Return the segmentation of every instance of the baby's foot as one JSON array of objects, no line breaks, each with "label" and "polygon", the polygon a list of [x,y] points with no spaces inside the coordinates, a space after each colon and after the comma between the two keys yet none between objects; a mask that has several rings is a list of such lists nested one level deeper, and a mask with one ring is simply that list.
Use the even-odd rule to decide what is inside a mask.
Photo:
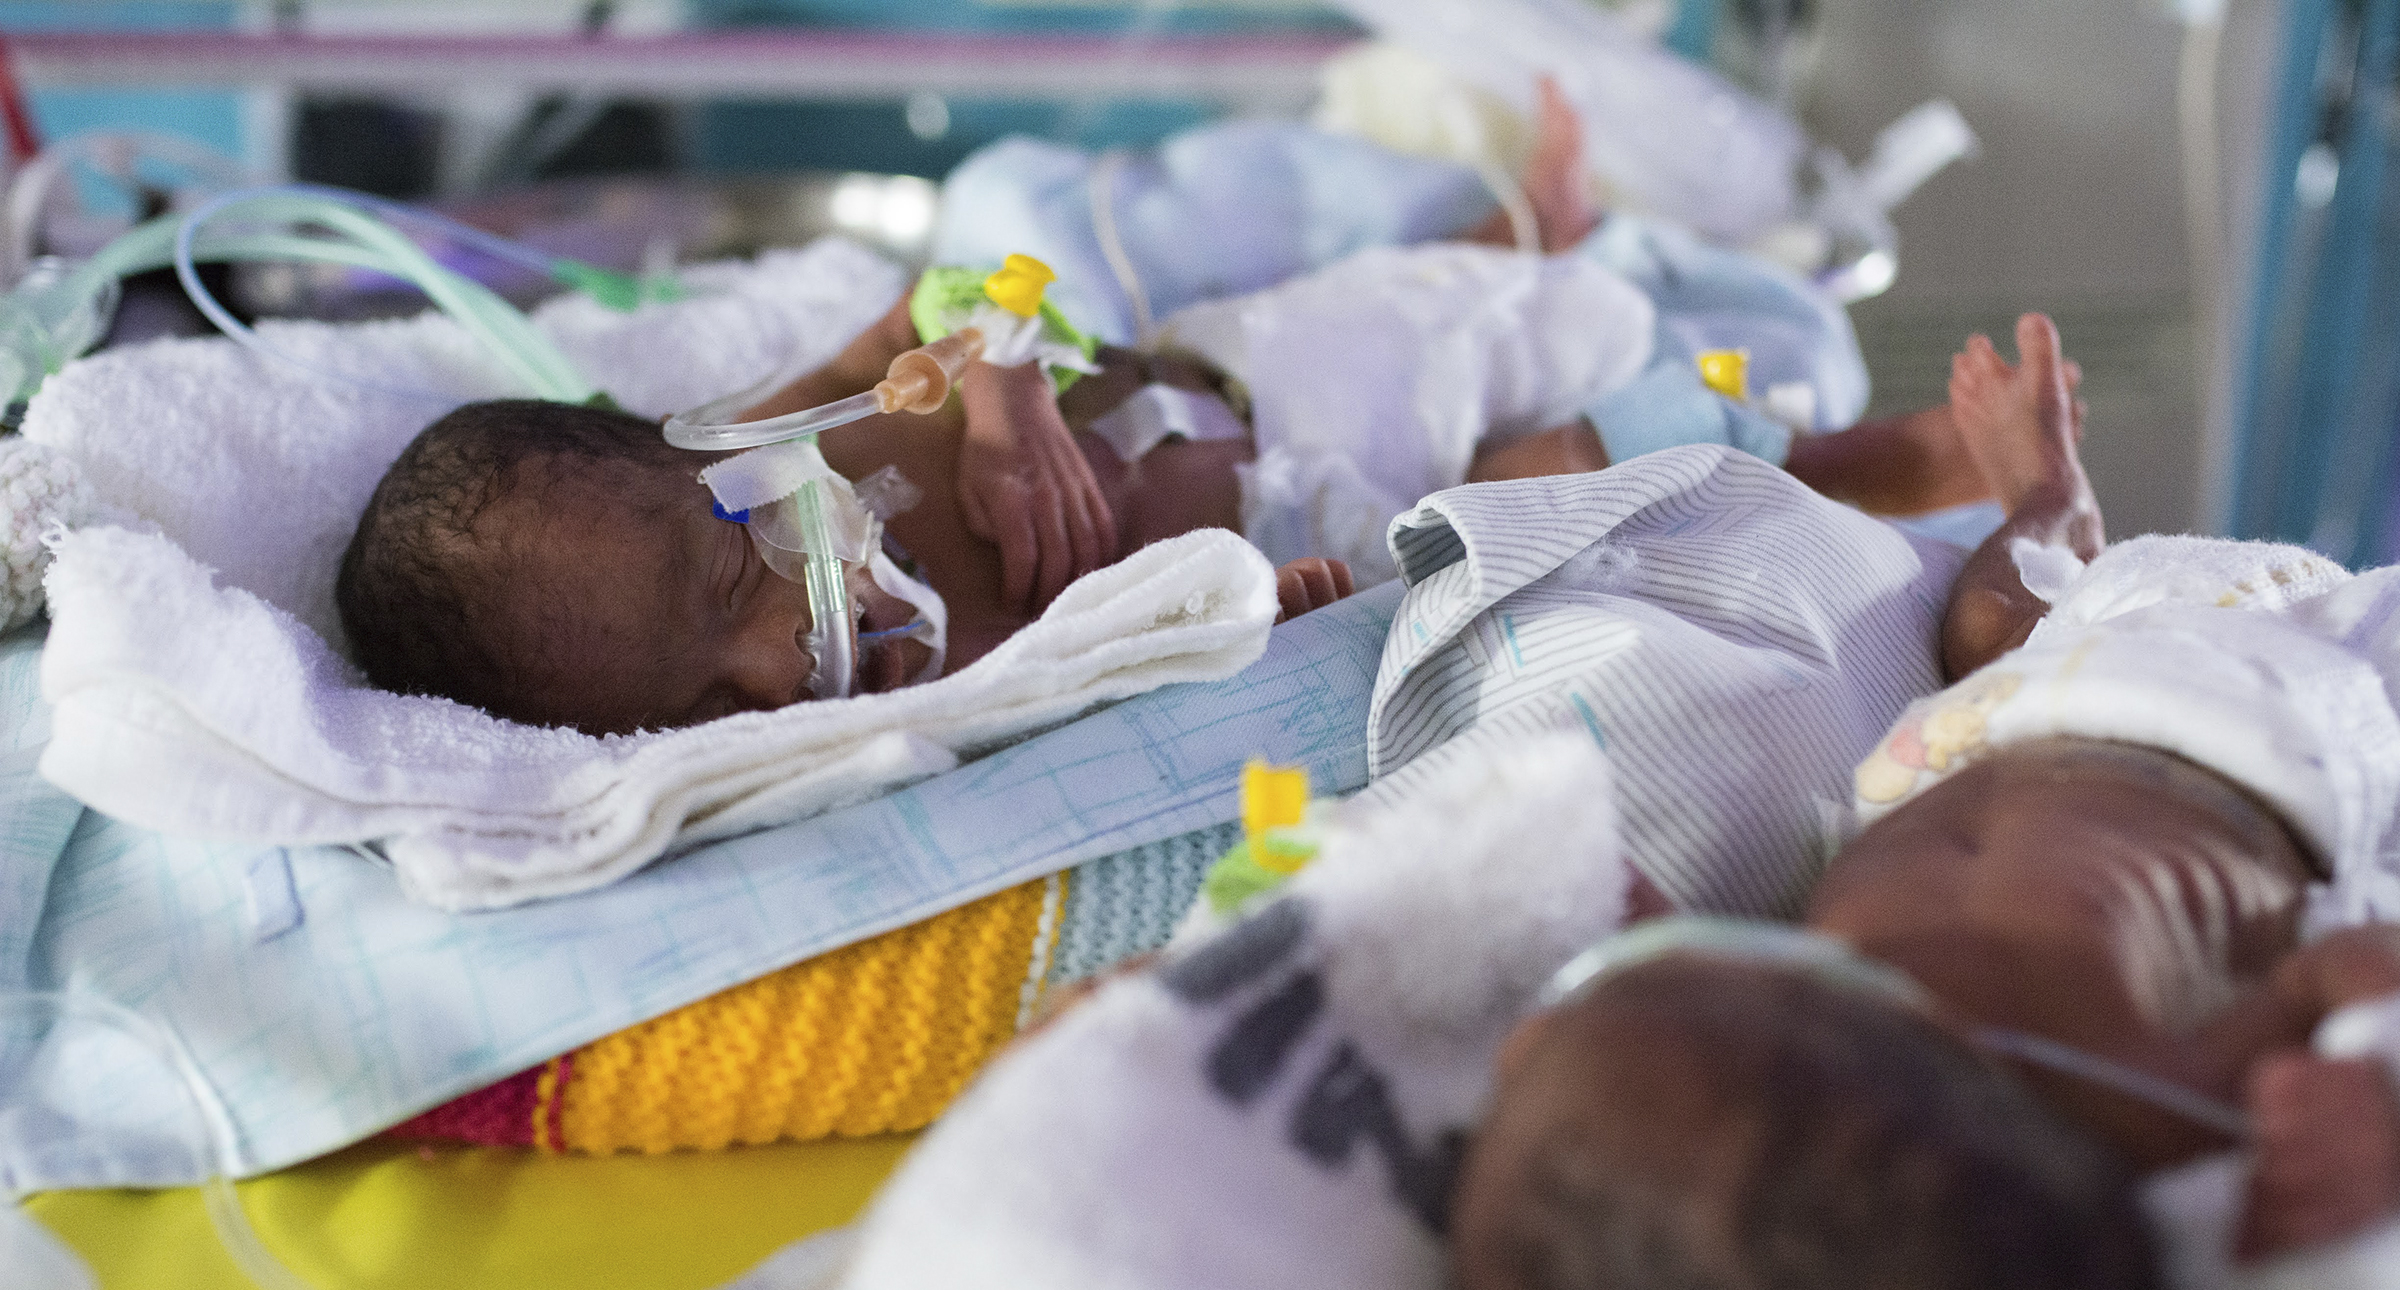
[{"label": "baby's foot", "polygon": [[2076,494],[2088,489],[2075,449],[2081,436],[2080,407],[2069,378],[2081,375],[2061,353],[2057,329],[2045,315],[2027,314],[2018,320],[2016,334],[2020,363],[2008,364],[1986,336],[1976,334],[1953,360],[1949,402],[1966,450],[2004,507],[2013,513],[2029,495],[2046,487],[2063,487]]},{"label": "baby's foot", "polygon": [[2253,1072],[2248,1095],[2255,1137],[2254,1157],[2237,1253],[2244,1262],[2252,1262],[2355,1235],[2400,1212],[2400,1109],[2381,1064],[2370,1060],[2331,1060],[2301,1052],[2265,1058]]},{"label": "baby's foot", "polygon": [[1590,175],[1585,163],[1581,121],[1552,76],[1544,74],[1537,81],[1536,139],[1520,184],[1532,209],[1544,252],[1559,253],[1578,245],[1599,222],[1599,215],[1592,205]]}]

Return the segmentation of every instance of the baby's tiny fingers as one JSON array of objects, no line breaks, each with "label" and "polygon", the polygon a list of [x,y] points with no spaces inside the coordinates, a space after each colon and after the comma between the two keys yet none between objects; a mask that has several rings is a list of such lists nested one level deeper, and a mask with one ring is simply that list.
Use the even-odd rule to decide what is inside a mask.
[{"label": "baby's tiny fingers", "polygon": [[1001,554],[1003,603],[1019,607],[1027,603],[1032,593],[1039,554],[1039,546],[1032,516],[1021,505],[1013,508],[991,508],[994,514],[1007,515],[1007,521],[994,538]]},{"label": "baby's tiny fingers", "polygon": [[1297,569],[1287,565],[1276,571],[1276,587],[1279,611],[1275,621],[1279,623],[1308,612],[1307,592],[1303,578]]},{"label": "baby's tiny fingers", "polygon": [[1052,489],[1043,488],[1035,491],[1028,509],[1037,535],[1038,560],[1037,599],[1028,607],[1037,613],[1051,602],[1075,575],[1075,552],[1068,530],[1065,499]]}]

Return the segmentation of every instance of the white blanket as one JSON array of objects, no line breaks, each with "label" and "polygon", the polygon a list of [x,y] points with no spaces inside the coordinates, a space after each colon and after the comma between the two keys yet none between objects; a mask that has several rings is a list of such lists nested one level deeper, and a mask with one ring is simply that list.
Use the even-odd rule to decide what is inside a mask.
[{"label": "white blanket", "polygon": [[[1036,624],[974,666],[929,686],[618,739],[518,726],[446,701],[374,692],[337,653],[331,581],[354,518],[389,460],[444,404],[343,386],[219,341],[185,341],[97,356],[55,377],[29,411],[26,435],[75,461],[103,498],[156,528],[90,527],[61,538],[47,583],[54,620],[42,678],[56,728],[40,768],[55,783],[109,814],[167,832],[277,844],[380,841],[412,897],[451,909],[491,908],[590,888],[622,877],[675,847],[800,818],[952,767],[958,759],[1165,682],[1225,678],[1258,657],[1276,609],[1271,568],[1230,533],[1193,534],[1079,581]],[[797,357],[828,356],[898,295],[901,275],[859,248],[831,242],[742,269],[703,271],[701,297],[623,317],[578,300],[543,310],[538,320],[578,365],[638,412],[664,412],[757,380]],[[271,330],[275,342],[313,364],[451,392],[457,401],[511,392],[453,324],[426,318],[358,327],[291,325]]]},{"label": "white blanket", "polygon": [[1462,1147],[1489,1096],[1495,1051],[1556,968],[1622,922],[1630,874],[1618,842],[1609,761],[1578,728],[1531,735],[1400,802],[1339,806],[1319,857],[1242,923],[1171,953],[1157,969],[1121,977],[995,1062],[921,1141],[864,1218],[845,1290],[1085,1290],[1283,1287],[1431,1290],[1443,1283],[1440,1236]]}]

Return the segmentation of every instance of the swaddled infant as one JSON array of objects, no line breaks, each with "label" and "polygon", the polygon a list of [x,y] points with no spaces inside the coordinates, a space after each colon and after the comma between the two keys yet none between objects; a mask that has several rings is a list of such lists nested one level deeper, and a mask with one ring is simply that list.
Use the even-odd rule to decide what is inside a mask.
[{"label": "swaddled infant", "polygon": [[[2075,423],[2052,336],[2028,320],[2020,368],[1971,352],[1954,377],[1953,405],[2013,456],[2002,465],[2014,518],[1961,579],[1947,663],[1957,685],[1912,707],[1856,772],[1857,807],[1870,826],[1836,858],[1810,902],[1805,962],[1745,950],[1737,934],[1597,979],[1518,1032],[1458,1201],[1455,1267],[1470,1288],[1621,1284],[1644,1259],[1694,1273],[1772,1268],[1806,1252],[1865,1247],[1849,1284],[1932,1284],[1932,1269],[1884,1257],[1907,1242],[1856,1243],[1871,1228],[1914,1232],[1919,1252],[1975,1230],[2031,1255],[2029,1284],[2240,1284],[2383,1285],[2400,1280],[2400,886],[2391,861],[2400,790],[2400,727],[2390,690],[2400,569],[2355,576],[2296,547],[2149,537],[2101,553],[2098,516],[2074,458]],[[2105,1208],[2131,1170],[2155,1173],[2148,1204],[2169,1239],[2152,1269],[2133,1240],[2063,1206],[2039,1229],[1998,1229],[1981,1169],[2013,1152]],[[2005,1123],[2014,1143],[1978,1138],[1977,1120]]]}]

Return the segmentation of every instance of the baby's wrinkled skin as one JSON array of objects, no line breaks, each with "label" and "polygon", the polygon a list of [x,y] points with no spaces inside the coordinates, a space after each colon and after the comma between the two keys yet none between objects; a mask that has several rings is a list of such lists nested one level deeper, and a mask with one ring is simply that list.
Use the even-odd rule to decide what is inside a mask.
[{"label": "baby's wrinkled skin", "polygon": [[[1905,972],[1931,993],[1931,1018],[1965,1038],[1987,1025],[2046,1037],[2152,1074],[2250,1114],[2252,1163],[2236,1256],[2261,1260],[2356,1234],[2400,1214],[2400,1104],[2380,1063],[2319,1058],[2307,1046],[2319,1021],[2343,1005],[2400,991],[2400,927],[2377,924],[2298,942],[2307,885],[2326,876],[2275,814],[2231,781],[2160,750],[2088,740],[2054,739],[2008,746],[1959,771],[1874,824],[1839,854],[1811,899],[1807,924]],[[2022,643],[2047,607],[2019,583],[2007,547],[2016,536],[2097,554],[2101,518],[2075,454],[2083,417],[2049,320],[2029,315],[2017,328],[2022,363],[2011,366],[1980,336],[1954,364],[1951,408],[2010,519],[1962,571],[1943,630],[1943,659],[1953,680]],[[1507,1124],[1548,1098],[1581,1099],[1578,1113],[1599,1124],[1657,1119],[1680,1102],[1652,1093],[1611,1101],[1613,1059],[1591,1043],[1588,1023],[1544,1015],[1522,1026],[1505,1050],[1493,1152],[1505,1154]],[[2087,1081],[2021,1066],[2015,1073],[2064,1118],[2147,1170],[2237,1146],[2210,1129]],[[1471,1170],[1455,1211],[1463,1224],[1506,1208],[1521,1181],[1498,1169]],[[1721,963],[1717,985],[1688,993],[1694,1016],[1755,986],[1772,968]],[[1664,1171],[1658,1185],[1688,1188],[1703,1209],[1713,1191],[1704,1170],[1687,1178]],[[1678,1021],[1659,1013],[1643,1042],[1673,1048]],[[1626,1156],[1648,1168],[1664,1157],[1654,1150]],[[1739,1097],[1710,1113],[1740,1118]]]},{"label": "baby's wrinkled skin", "polygon": [[[2252,1112],[2254,1166],[2239,1253],[2255,1260],[2356,1232],[2400,1210],[2400,1114],[2387,1073],[2365,1062],[2318,1059],[2307,1047],[2316,1023],[2343,1004],[2400,990],[2400,935],[2387,926],[2352,929],[2301,947],[2297,938],[2305,885],[2325,876],[2280,821],[2232,782],[2164,752],[2084,740],[2048,740],[2011,747],[1928,791],[1870,828],[1838,857],[1811,903],[1810,923],[1912,973],[1961,1018],[2012,1026],[2115,1058]],[[2099,518],[2075,455],[2082,420],[2051,328],[2030,318],[2019,326],[2020,366],[2007,365],[1989,345],[1972,346],[1953,366],[1952,401],[1972,451],[1988,454],[1999,493],[2023,498],[2003,532],[2068,546],[2087,559],[2099,548]],[[1945,664],[1958,676],[2022,642],[2047,608],[2016,581],[2005,549],[1987,543],[1962,578],[1945,641]],[[2062,1110],[2148,1168],[2230,1145],[2183,1121],[2087,1085],[2029,1071],[2025,1075]]]},{"label": "baby's wrinkled skin", "polygon": [[[2378,1064],[2317,1058],[2308,1047],[2314,1028],[2333,1009],[2400,989],[2400,927],[2351,928],[2303,947],[2297,932],[2312,860],[2268,810],[2213,773],[2158,751],[2078,739],[2016,744],[1956,774],[1867,831],[1837,859],[1811,903],[1809,924],[1907,972],[1932,991],[1959,1024],[1998,1025],[2059,1040],[2251,1112],[2256,1160],[2238,1253],[2258,1259],[2352,1234],[2400,1211],[2400,1109]],[[2052,1104],[2145,1168],[2163,1168],[2237,1145],[2194,1123],[2087,1082],[2029,1068],[2020,1072]]]}]

